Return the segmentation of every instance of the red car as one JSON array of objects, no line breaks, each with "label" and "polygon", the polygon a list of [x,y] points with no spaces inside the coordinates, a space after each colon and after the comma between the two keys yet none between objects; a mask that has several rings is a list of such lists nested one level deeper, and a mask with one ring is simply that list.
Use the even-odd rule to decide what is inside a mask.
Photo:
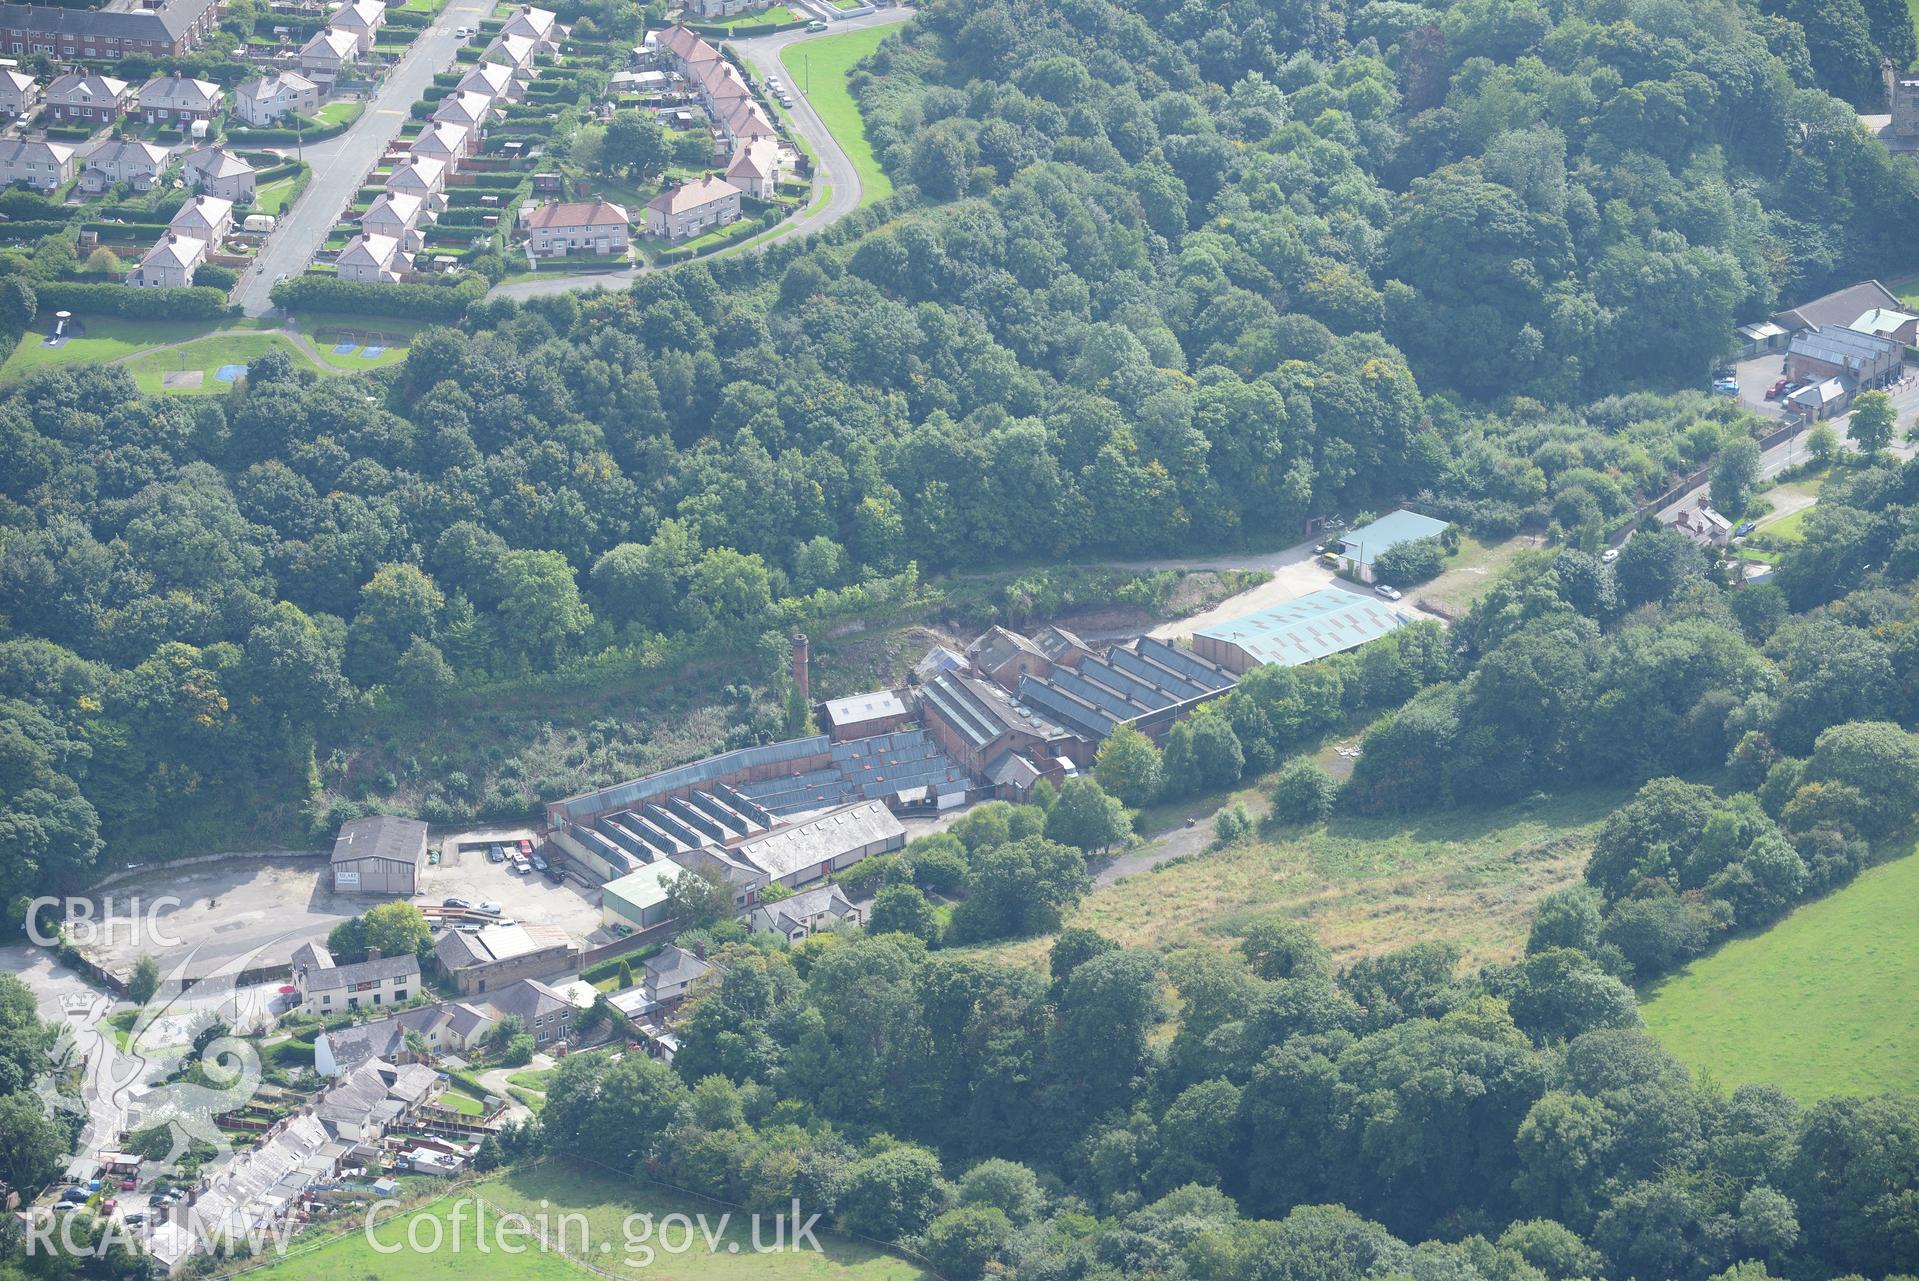
[{"label": "red car", "polygon": [[527,838],[521,838],[518,843],[518,849],[522,854],[529,855],[533,852],[534,847],[532,841]]},{"label": "red car", "polygon": [[1782,378],[1770,385],[1765,394],[1766,400],[1775,400],[1785,393],[1790,385],[1790,380]]}]

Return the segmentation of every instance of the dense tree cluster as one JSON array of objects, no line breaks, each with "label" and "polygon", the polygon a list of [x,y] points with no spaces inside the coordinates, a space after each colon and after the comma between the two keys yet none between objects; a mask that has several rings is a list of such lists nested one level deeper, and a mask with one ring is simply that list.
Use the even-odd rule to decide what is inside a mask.
[{"label": "dense tree cluster", "polygon": [[768,1211],[796,1196],[846,1230],[919,1249],[946,1275],[1084,1279],[1274,1277],[1313,1281],[1387,1274],[1498,1281],[1655,1277],[1700,1281],[1742,1264],[1741,1278],[1895,1273],[1911,1255],[1902,1204],[1919,1190],[1919,1103],[1899,1098],[1831,1100],[1808,1110],[1771,1087],[1703,1087],[1639,1028],[1632,991],[1570,942],[1537,947],[1522,964],[1462,975],[1452,948],[1423,944],[1334,971],[1311,934],[1292,921],[1250,927],[1240,955],[1133,952],[1079,929],[1058,937],[1048,976],[926,948],[902,934],[818,936],[790,949],[744,940],[717,949],[726,975],[696,999],[674,1066],[577,1056],[561,1066],[542,1119],[547,1146]]}]

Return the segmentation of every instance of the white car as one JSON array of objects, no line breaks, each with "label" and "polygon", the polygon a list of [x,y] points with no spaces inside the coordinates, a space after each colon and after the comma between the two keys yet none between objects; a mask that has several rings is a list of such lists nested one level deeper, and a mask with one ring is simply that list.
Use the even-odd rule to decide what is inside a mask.
[{"label": "white car", "polygon": [[497,917],[502,913],[503,909],[501,905],[495,902],[481,902],[474,910],[482,914]]},{"label": "white car", "polygon": [[1378,584],[1373,588],[1376,594],[1390,601],[1399,601],[1402,597],[1402,592],[1386,584]]},{"label": "white car", "polygon": [[1617,560],[1620,554],[1619,548],[1607,548],[1602,554],[1601,558],[1603,563],[1611,563]]}]

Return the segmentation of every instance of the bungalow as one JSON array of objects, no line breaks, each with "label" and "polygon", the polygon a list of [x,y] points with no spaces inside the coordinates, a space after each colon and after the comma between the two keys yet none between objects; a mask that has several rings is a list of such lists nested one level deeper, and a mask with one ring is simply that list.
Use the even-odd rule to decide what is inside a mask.
[{"label": "bungalow", "polygon": [[741,142],[736,148],[732,160],[725,174],[726,180],[746,194],[765,201],[774,198],[783,168],[783,158],[778,144],[770,138],[755,138]]},{"label": "bungalow", "polygon": [[228,199],[206,194],[196,194],[187,200],[169,221],[169,229],[184,235],[194,236],[216,244],[231,231],[233,202]]},{"label": "bungalow", "polygon": [[449,123],[470,130],[477,130],[485,124],[492,112],[492,98],[477,92],[455,90],[440,100],[430,119],[437,123]]},{"label": "bungalow", "polygon": [[183,128],[195,121],[212,121],[222,110],[223,95],[219,86],[213,82],[185,77],[176,73],[150,80],[139,91],[136,115],[143,122],[175,125]]},{"label": "bungalow", "polygon": [[76,148],[66,144],[33,139],[0,140],[0,184],[22,183],[43,191],[52,191],[74,176]]},{"label": "bungalow", "polygon": [[394,167],[385,184],[387,191],[420,195],[423,199],[438,195],[443,190],[447,166],[443,161],[423,156],[413,156]]},{"label": "bungalow", "polygon": [[750,913],[748,920],[752,931],[778,933],[792,944],[821,930],[834,928],[843,923],[862,924],[862,914],[837,884],[812,888],[774,902],[761,901]]},{"label": "bungalow", "polygon": [[40,87],[33,77],[15,68],[0,69],[0,118],[12,119],[25,114],[40,102]]},{"label": "bungalow", "polygon": [[144,255],[139,264],[126,278],[127,285],[146,288],[183,288],[191,286],[196,269],[204,261],[208,247],[207,241],[169,231]]},{"label": "bungalow", "polygon": [[537,256],[561,256],[569,254],[593,254],[602,256],[627,253],[629,245],[629,214],[623,206],[597,199],[591,202],[567,202],[546,204],[533,211],[527,223],[531,253]]},{"label": "bungalow", "polygon": [[67,73],[50,82],[44,97],[46,117],[54,123],[75,122],[86,125],[107,123],[119,119],[131,106],[133,94],[128,82],[92,73]]},{"label": "bungalow", "polygon": [[[82,188],[102,191],[116,183],[139,184],[141,190],[150,189],[168,164],[169,152],[167,148],[150,143],[123,138],[112,138],[100,142],[86,157],[82,174]],[[89,177],[95,185],[89,186]]]},{"label": "bungalow", "polygon": [[404,251],[400,241],[390,236],[361,234],[354,237],[336,259],[337,276],[342,280],[366,283],[395,283],[412,268],[411,256]]},{"label": "bungalow", "polygon": [[643,991],[648,1000],[660,1006],[682,1000],[694,983],[712,971],[713,967],[694,953],[676,945],[669,945],[644,963]]},{"label": "bungalow", "polygon": [[319,88],[313,81],[295,71],[284,70],[245,80],[235,89],[235,113],[245,124],[256,127],[271,127],[289,113],[310,114],[318,109],[321,97]]},{"label": "bungalow", "polygon": [[297,56],[301,69],[322,82],[338,78],[343,71],[358,60],[361,50],[357,37],[351,32],[328,28],[314,34],[300,49]]},{"label": "bungalow", "polygon": [[254,197],[256,189],[256,172],[252,164],[219,143],[196,151],[188,156],[183,165],[183,177],[193,190],[234,202],[249,201]]},{"label": "bungalow", "polygon": [[664,190],[647,204],[646,235],[676,242],[727,225],[741,217],[741,191],[721,178],[708,176]]},{"label": "bungalow", "polygon": [[528,39],[534,46],[536,55],[547,55],[558,52],[559,41],[565,34],[565,30],[557,24],[555,12],[523,5],[502,26],[500,35]]},{"label": "bungalow", "polygon": [[385,24],[386,6],[379,0],[349,0],[334,11],[327,24],[329,29],[351,33],[355,38],[358,52],[363,55],[371,51],[375,42],[377,30]]},{"label": "bungalow", "polygon": [[515,101],[523,91],[524,87],[511,68],[496,62],[481,62],[472,67],[455,86],[455,93],[479,93],[494,101]]},{"label": "bungalow", "polygon": [[391,238],[400,242],[406,251],[415,252],[424,245],[419,227],[426,215],[424,197],[405,193],[383,192],[371,205],[361,220],[361,228],[364,235]]},{"label": "bungalow", "polygon": [[1733,527],[1729,519],[1702,503],[1699,507],[1680,510],[1667,522],[1668,526],[1697,545],[1704,547],[1725,546],[1731,541]]},{"label": "bungalow", "polygon": [[517,70],[523,70],[531,67],[537,52],[534,42],[523,36],[501,34],[495,37],[483,50],[482,60],[499,63]]},{"label": "bungalow", "polygon": [[471,156],[476,148],[477,138],[475,132],[464,127],[445,122],[428,123],[410,145],[409,155],[414,158],[427,158],[442,161],[449,171],[457,171],[461,160]]}]

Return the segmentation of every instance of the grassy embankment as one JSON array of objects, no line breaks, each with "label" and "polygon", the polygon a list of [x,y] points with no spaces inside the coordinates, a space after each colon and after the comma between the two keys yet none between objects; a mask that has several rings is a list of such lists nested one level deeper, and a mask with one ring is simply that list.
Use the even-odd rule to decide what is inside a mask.
[{"label": "grassy embankment", "polygon": [[[931,1274],[910,1262],[861,1243],[815,1230],[822,1249],[756,1253],[749,1215],[711,1202],[557,1163],[494,1176],[374,1227],[372,1236],[357,1230],[297,1253],[263,1273],[274,1281],[334,1281],[338,1278],[384,1276],[471,1281],[561,1281],[618,1273],[696,1281],[929,1281]],[[537,1235],[544,1226],[548,1247],[532,1244],[521,1254],[505,1254],[496,1242],[493,1229],[502,1214],[523,1214]],[[453,1210],[461,1200],[475,1196],[487,1206],[486,1252],[480,1251],[472,1203],[457,1220]],[[697,1225],[683,1232],[675,1224],[662,1238],[657,1224],[675,1213],[714,1234],[711,1248]],[[642,1238],[634,1214],[651,1216],[652,1231]],[[410,1235],[424,1246],[439,1241],[438,1249],[416,1251],[405,1247]],[[583,1246],[592,1273],[573,1260]],[[760,1242],[773,1241],[772,1224],[764,1223]],[[403,1247],[399,1254],[375,1250],[375,1244]],[[688,1239],[689,1250],[666,1251]],[[413,1225],[415,1219],[436,1219],[437,1224]]]},{"label": "grassy embankment", "polygon": [[1805,905],[1763,933],[1733,940],[1655,987],[1642,1009],[1648,1028],[1685,1062],[1727,1088],[1751,1082],[1772,1082],[1805,1102],[1831,1095],[1919,1089],[1919,907],[1919,854],[1909,854],[1863,873],[1854,883],[1827,897]]},{"label": "grassy embankment", "polygon": [[893,187],[873,151],[861,115],[847,81],[853,65],[874,51],[892,28],[881,26],[796,42],[781,51],[781,61],[786,70],[788,83],[804,94],[854,166],[862,185],[861,207],[891,195]]}]

